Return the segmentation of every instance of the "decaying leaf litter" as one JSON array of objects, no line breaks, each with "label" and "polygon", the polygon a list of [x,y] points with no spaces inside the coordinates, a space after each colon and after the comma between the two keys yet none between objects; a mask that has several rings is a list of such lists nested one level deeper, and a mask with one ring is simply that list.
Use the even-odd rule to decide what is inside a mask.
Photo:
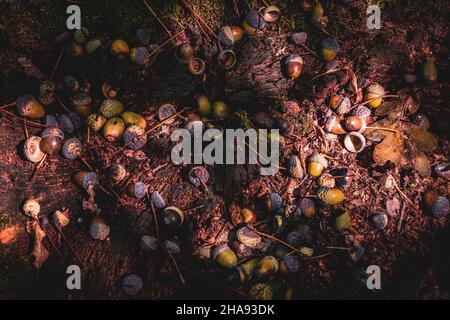
[{"label": "decaying leaf litter", "polygon": [[[426,253],[428,244],[421,242],[422,233],[429,226],[445,225],[444,219],[432,219],[423,213],[422,192],[429,189],[437,190],[441,196],[448,196],[448,181],[436,175],[435,166],[448,160],[446,137],[432,135],[434,120],[429,131],[416,113],[426,109],[431,101],[439,102],[445,81],[424,82],[421,71],[410,74],[419,78],[411,85],[405,80],[391,81],[387,72],[406,51],[389,57],[380,46],[352,57],[349,42],[338,34],[339,51],[334,62],[324,63],[321,54],[328,59],[330,52],[321,51],[322,39],[328,39],[330,31],[318,31],[315,22],[308,23],[305,29],[291,30],[286,27],[288,18],[283,13],[276,22],[266,22],[264,28],[251,37],[245,36],[230,48],[237,53],[236,65],[228,71],[221,71],[214,56],[220,49],[214,40],[222,26],[219,22],[213,31],[204,26],[200,6],[186,7],[186,14],[194,16],[195,25],[176,33],[181,26],[172,26],[165,36],[173,41],[159,41],[166,46],[149,45],[148,52],[155,52],[143,67],[119,60],[108,53],[113,38],[102,39],[102,55],[92,57],[115,67],[112,74],[97,79],[85,71],[79,80],[81,91],[94,95],[94,110],[101,106],[103,98],[99,88],[108,95],[112,85],[102,86],[107,80],[115,79],[120,86],[118,99],[128,110],[140,113],[147,122],[146,129],[156,128],[146,136],[148,141],[143,149],[135,151],[123,147],[123,143],[107,141],[109,136],[79,129],[75,134],[83,143],[83,153],[76,165],[78,169],[97,172],[102,185],[95,190],[88,188],[73,211],[83,208],[86,212],[72,214],[71,222],[63,232],[71,235],[64,241],[57,231],[49,232],[57,241],[56,245],[75,261],[79,258],[87,268],[85,272],[106,272],[95,265],[110,256],[114,262],[125,260],[104,278],[105,286],[92,291],[105,296],[120,297],[135,277],[126,278],[127,287],[122,289],[119,280],[130,273],[136,273],[146,284],[133,283],[132,288],[143,288],[138,297],[158,296],[148,289],[156,279],[148,274],[144,264],[152,264],[154,254],[144,254],[149,246],[139,244],[141,235],[161,236],[156,245],[168,254],[158,267],[190,288],[211,278],[220,280],[224,294],[257,295],[261,286],[264,297],[289,295],[293,291],[296,297],[328,295],[342,282],[351,280],[353,288],[360,288],[356,279],[360,268],[369,262],[380,265],[395,280],[391,267],[398,257],[413,246]],[[179,168],[168,162],[171,146],[169,138],[170,131],[192,119],[188,114],[202,104],[195,98],[202,92],[212,101],[226,101],[232,111],[225,121],[212,124],[236,127],[280,127],[284,132],[283,161],[297,155],[300,171],[283,170],[274,177],[260,177],[252,167],[211,168],[209,184],[192,185],[188,174],[189,168]],[[363,133],[367,145],[359,155],[345,151],[343,139],[327,132],[327,120],[346,106],[353,112],[360,103],[372,104],[371,98],[366,99],[367,87],[376,82],[382,83],[386,94],[382,105],[372,110],[375,117]],[[165,96],[151,93],[152,86],[145,85],[162,59],[174,62],[174,51],[189,40],[195,56],[205,60],[207,72],[192,79],[188,70],[179,65],[166,74],[181,73],[173,82],[191,79],[173,98],[178,86],[170,82]],[[208,246],[215,245],[218,256],[233,260],[232,248],[237,256],[249,254],[248,237],[228,242],[228,248],[224,247],[229,229],[249,234],[249,238],[268,245],[251,253],[259,259],[246,259],[245,268],[256,268],[259,276],[240,284],[226,282],[228,272],[210,260],[201,263],[191,255],[205,256]],[[238,53],[252,54],[248,43],[257,48],[275,45],[275,58],[268,63],[268,82],[285,83],[266,96],[266,90],[245,87],[239,92],[231,92],[227,86],[243,75],[234,70],[245,70],[250,74],[259,75]],[[136,199],[136,182],[143,182],[149,191],[158,191],[167,205],[182,208],[187,216],[180,231],[155,230],[155,219],[161,224],[160,210],[146,200]],[[348,183],[343,189],[346,200],[336,207],[319,207],[316,197],[328,193],[318,191],[318,183],[329,184],[334,182]],[[92,63],[89,56],[73,57],[66,53],[58,64],[47,68],[57,84],[76,66]],[[273,233],[285,216],[296,212],[295,204],[301,209],[301,200],[313,200],[317,206],[315,216],[304,210],[299,222],[288,221],[287,229],[277,234]],[[285,78],[283,57],[297,53],[302,57],[301,76],[294,81]],[[322,152],[329,167],[319,178],[311,179],[306,173],[315,152]],[[316,19],[322,24],[333,11],[350,12],[355,5],[325,4],[324,16],[314,17],[320,10],[301,14],[307,19]],[[169,125],[159,125],[158,110],[164,102],[171,102],[181,114]],[[87,227],[94,213],[103,219],[96,230],[100,240],[104,235],[103,230],[111,229],[105,244],[89,240]],[[434,45],[439,52],[439,45],[429,39],[410,52],[421,66],[432,55],[427,45]],[[250,11],[265,4],[238,5],[230,25],[241,25]],[[112,164],[122,164],[129,174],[118,187],[109,181]],[[72,111],[71,95],[58,96],[53,104],[61,108],[49,114],[61,114]],[[60,157],[56,154],[37,164],[36,177],[57,166]],[[283,211],[268,213],[277,196],[281,195]],[[115,240],[128,242],[134,253],[129,255],[125,245],[114,254]],[[260,93],[244,108],[246,100],[233,101],[233,97],[248,97],[247,92]],[[287,238],[294,231],[290,238],[300,235],[301,240],[293,246],[300,252],[295,254]],[[26,131],[39,135],[31,126],[42,121],[27,120]],[[129,223],[129,233],[120,234],[120,221]],[[4,107],[6,121],[22,125],[7,113],[13,111]],[[375,229],[386,221],[379,213],[385,214],[389,220],[382,232]],[[308,31],[306,45],[296,32]],[[79,239],[92,243],[87,249],[74,240]],[[329,121],[330,125],[340,124],[346,131],[346,121]],[[286,275],[298,262],[300,271]],[[348,271],[342,278],[342,269],[350,266],[354,279]],[[41,241],[36,241],[34,253],[41,251]],[[33,70],[28,60],[26,64],[30,74],[40,74]],[[350,98],[350,106],[342,105],[342,98]],[[169,251],[181,245],[181,254]],[[261,260],[265,256],[277,256],[279,263],[269,258]],[[51,254],[56,249],[44,241]],[[242,187],[242,194],[233,192],[236,187]],[[238,228],[243,221],[247,223],[246,229]],[[333,41],[324,44],[333,50]],[[131,37],[118,36],[132,43]],[[285,168],[296,160],[281,164]],[[17,95],[28,93],[21,88]]]}]

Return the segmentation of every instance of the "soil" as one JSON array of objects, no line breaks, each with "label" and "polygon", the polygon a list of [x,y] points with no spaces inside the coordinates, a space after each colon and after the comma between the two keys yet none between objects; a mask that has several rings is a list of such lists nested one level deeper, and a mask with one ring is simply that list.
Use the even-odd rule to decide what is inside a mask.
[{"label": "soil", "polygon": [[[292,125],[290,135],[286,134],[280,165],[293,153],[303,161],[317,150],[330,155],[329,169],[347,167],[356,172],[352,184],[344,189],[346,200],[337,208],[321,207],[314,218],[299,221],[310,226],[314,238],[307,244],[314,249],[313,257],[301,260],[299,273],[284,275],[278,274],[268,280],[277,289],[277,298],[283,298],[286,288],[293,288],[295,298],[354,298],[449,299],[450,293],[448,242],[450,238],[448,217],[435,219],[422,209],[422,193],[431,189],[448,198],[450,194],[449,181],[435,175],[423,177],[413,170],[392,165],[375,166],[372,156],[376,143],[370,142],[361,154],[348,153],[342,146],[342,139],[328,140],[317,128],[322,126],[330,96],[334,93],[354,97],[351,83],[329,85],[323,76],[316,78],[330,66],[303,47],[293,44],[292,33],[304,31],[309,35],[305,46],[320,54],[320,41],[330,34],[338,39],[341,49],[334,64],[340,67],[350,66],[359,88],[378,81],[390,95],[407,87],[420,101],[420,113],[427,115],[432,123],[429,131],[437,137],[438,149],[427,155],[432,167],[449,158],[449,34],[444,12],[449,10],[448,1],[378,1],[382,9],[382,29],[368,30],[365,23],[366,1],[322,1],[330,21],[324,33],[309,22],[310,14],[303,11],[299,1],[232,1],[206,0],[189,2],[216,33],[224,25],[239,25],[250,10],[264,6],[264,2],[278,4],[283,13],[281,19],[253,37],[245,37],[234,47],[238,61],[231,71],[223,71],[216,63],[220,45],[211,34],[206,35],[180,0],[149,1],[173,35],[180,32],[144,66],[113,58],[108,47],[115,38],[126,39],[133,47],[137,43],[135,32],[139,27],[150,27],[152,44],[162,44],[169,36],[141,1],[82,1],[83,23],[102,42],[101,55],[72,57],[65,53],[57,64],[63,46],[54,42],[55,37],[65,31],[66,7],[73,1],[0,1],[0,105],[8,104],[24,93],[38,94],[40,81],[27,75],[17,59],[25,55],[48,78],[55,69],[54,81],[60,83],[67,73],[89,83],[95,107],[104,100],[100,88],[106,80],[119,85],[119,98],[129,110],[141,113],[150,128],[159,123],[156,112],[160,103],[171,102],[183,113],[172,124],[161,126],[149,135],[149,143],[140,151],[124,150],[119,144],[109,143],[99,135],[78,130],[73,134],[84,143],[83,159],[99,174],[103,188],[96,190],[95,201],[102,210],[100,214],[112,229],[106,241],[93,241],[87,232],[92,214],[83,210],[82,201],[88,196],[70,181],[74,171],[87,169],[82,160],[69,161],[57,155],[49,156],[32,180],[35,165],[25,160],[21,152],[26,133],[37,134],[41,129],[4,113],[0,116],[0,298],[83,299],[127,299],[121,288],[121,280],[129,273],[139,274],[145,284],[137,299],[207,298],[245,298],[253,281],[237,286],[225,282],[227,272],[213,261],[199,259],[194,253],[201,247],[227,241],[228,232],[241,222],[233,213],[233,205],[256,205],[258,221],[266,220],[268,214],[258,208],[259,198],[268,191],[279,192],[285,204],[297,204],[301,198],[314,196],[318,186],[314,180],[292,178],[283,170],[273,176],[259,176],[257,165],[209,166],[208,192],[188,181],[189,166],[177,166],[170,161],[171,131],[185,124],[185,118],[196,106],[194,96],[205,93],[213,100],[225,100],[234,115],[214,123],[225,128],[245,127],[251,122],[259,126],[256,115],[261,110]],[[161,240],[176,238],[183,250],[174,257],[186,284],[182,284],[172,260],[165,254],[145,253],[139,245],[143,234],[156,235],[155,220],[148,201],[138,201],[126,193],[127,185],[137,181],[144,181],[150,191],[158,191],[167,203],[186,211],[186,222],[177,230],[158,228]],[[19,209],[27,197],[38,198],[42,214],[49,214],[65,206],[71,213],[71,223],[63,230],[64,239],[49,225],[48,232],[59,252],[45,238],[44,245],[51,254],[40,270],[35,270],[31,254],[32,239],[25,229],[26,218]],[[189,40],[198,56],[206,61],[206,80],[191,76],[186,66],[174,60],[176,47]],[[304,63],[301,76],[294,81],[281,72],[285,56],[292,53],[302,54]],[[369,265],[378,265],[382,272],[382,290],[369,291],[360,279],[361,272]],[[82,262],[82,290],[66,290],[66,267]],[[437,60],[439,79],[427,84],[421,77],[421,66],[429,56]],[[113,186],[108,177],[108,168],[114,163],[121,163],[129,171],[125,182]],[[336,215],[346,210],[352,216],[351,228],[337,232],[333,226]],[[389,223],[383,231],[376,230],[370,220],[370,214],[379,211],[388,213]],[[283,113],[280,106],[287,100],[298,101],[301,110],[294,114]],[[349,250],[359,246],[366,248],[363,257],[356,263],[349,258]],[[62,105],[56,103],[46,109],[49,114],[66,113]],[[389,175],[394,178],[403,195],[385,183]],[[404,74],[418,75],[414,83],[405,83]],[[260,231],[271,233],[271,229],[259,221],[256,225]],[[68,96],[61,95],[63,105],[70,107]],[[77,260],[68,241],[81,261]]]}]

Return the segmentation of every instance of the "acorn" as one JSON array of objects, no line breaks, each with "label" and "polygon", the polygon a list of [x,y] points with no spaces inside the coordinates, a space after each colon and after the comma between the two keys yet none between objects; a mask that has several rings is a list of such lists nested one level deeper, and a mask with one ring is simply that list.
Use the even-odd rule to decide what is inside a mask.
[{"label": "acorn", "polygon": [[321,187],[318,192],[318,197],[321,202],[327,205],[337,205],[341,203],[341,202],[345,200],[345,196],[343,192],[340,189],[336,188]]},{"label": "acorn", "polygon": [[163,221],[165,225],[172,227],[177,227],[181,226],[184,220],[184,214],[182,210],[177,207],[173,206],[169,206],[164,209],[163,214]]},{"label": "acorn", "polygon": [[54,127],[58,128],[59,127],[58,122],[55,117],[56,116],[50,115],[46,115],[44,120],[46,127]]},{"label": "acorn", "polygon": [[110,228],[106,223],[101,217],[95,216],[97,217],[92,218],[90,225],[89,231],[89,235],[95,240],[104,240],[108,238],[110,232]]},{"label": "acorn", "polygon": [[124,133],[123,136],[124,143],[131,149],[134,150],[138,150],[142,148],[147,142],[147,135],[145,134],[145,130],[138,126],[134,125],[127,128]]},{"label": "acorn", "polygon": [[262,196],[261,200],[264,207],[267,211],[276,211],[282,207],[282,203],[283,201],[281,197],[278,193],[274,192],[272,192],[266,194]]},{"label": "acorn", "polygon": [[197,187],[199,187],[206,183],[209,179],[209,173],[207,169],[203,166],[195,166],[189,170],[188,177],[189,181],[194,185]]},{"label": "acorn", "polygon": [[289,172],[289,173],[292,177],[300,179],[303,178],[303,169],[299,157],[295,155],[293,155],[288,159],[287,164],[287,165]]},{"label": "acorn", "polygon": [[263,12],[263,19],[267,22],[274,22],[278,20],[281,15],[281,11],[280,10],[277,6],[271,5],[267,7],[266,7]]},{"label": "acorn", "polygon": [[102,92],[105,97],[105,98],[110,99],[116,98],[118,94],[119,90],[118,86],[108,81],[107,81],[103,83],[102,88]]},{"label": "acorn", "polygon": [[323,187],[334,188],[335,186],[335,181],[334,177],[330,174],[324,173],[319,177],[318,182],[319,186]]},{"label": "acorn", "polygon": [[[175,107],[173,104],[169,103],[163,103],[158,109],[158,117],[160,121],[163,121],[168,118],[172,116],[177,112]],[[170,124],[174,122],[175,121],[174,117],[173,119],[166,121],[166,124]]]},{"label": "acorn", "polygon": [[222,266],[228,268],[232,268],[236,267],[237,263],[237,258],[234,252],[229,248],[227,244],[223,244],[216,246],[213,250],[213,259]]},{"label": "acorn", "polygon": [[245,223],[251,223],[256,221],[256,214],[254,210],[248,207],[243,207],[242,209],[241,207],[241,212],[242,222]]},{"label": "acorn", "polygon": [[128,185],[127,191],[129,195],[138,199],[140,199],[144,198],[147,193],[147,187],[143,182],[139,181],[138,182],[132,183]]},{"label": "acorn", "polygon": [[327,161],[323,155],[319,153],[315,153],[309,160],[307,171],[308,174],[314,177],[316,177],[320,176],[327,167],[328,166],[328,162]]},{"label": "acorn", "polygon": [[135,48],[132,48],[130,51],[130,60],[135,63],[139,65],[145,65],[149,62],[150,56],[150,54],[147,48],[145,47],[139,47]]},{"label": "acorn", "polygon": [[79,44],[84,44],[87,40],[89,37],[89,32],[87,28],[86,27],[82,27],[74,32],[73,37],[75,41]]},{"label": "acorn", "polygon": [[339,104],[336,108],[335,110],[337,114],[342,115],[343,115],[349,112],[351,108],[351,102],[349,98],[347,97],[346,97],[342,99]]},{"label": "acorn", "polygon": [[62,114],[60,115],[58,115],[57,120],[59,128],[64,132],[70,134],[74,131],[74,126],[71,120],[68,116],[69,115]]},{"label": "acorn", "polygon": [[367,107],[363,105],[358,105],[358,106],[354,108],[351,112],[351,115],[363,118],[365,120],[366,124],[369,124],[371,121],[371,110]]},{"label": "acorn", "polygon": [[41,83],[39,90],[39,94],[38,99],[41,104],[45,106],[49,106],[55,102],[56,98],[55,96],[56,92],[56,86],[54,82],[52,81],[46,80]]},{"label": "acorn", "polygon": [[93,131],[98,132],[99,132],[102,127],[103,129],[103,127],[107,121],[107,118],[102,115],[98,114],[92,114],[87,117],[87,123],[90,129],[91,128]]},{"label": "acorn", "polygon": [[300,204],[300,208],[301,212],[305,217],[310,218],[314,217],[316,213],[316,211],[315,202],[312,200],[307,198],[303,198]]},{"label": "acorn", "polygon": [[314,18],[319,18],[323,16],[324,14],[324,9],[320,1],[317,1],[317,2],[312,9],[312,14]]},{"label": "acorn", "polygon": [[84,48],[79,44],[74,41],[67,45],[65,49],[68,55],[75,57],[78,57],[84,54]]},{"label": "acorn", "polygon": [[354,116],[350,116],[346,118],[344,122],[346,129],[350,131],[355,131],[361,133],[365,131],[366,127],[366,121],[363,119],[365,118]]},{"label": "acorn", "polygon": [[335,95],[330,98],[330,107],[333,111],[334,110],[339,106],[343,99],[343,97],[339,95]]},{"label": "acorn", "polygon": [[63,85],[64,89],[68,91],[73,93],[79,91],[80,89],[80,85],[77,79],[74,77],[70,75],[66,75],[63,79]]},{"label": "acorn", "polygon": [[255,232],[247,227],[243,226],[236,231],[236,236],[239,241],[246,246],[253,249],[256,248],[260,247],[262,240],[260,236]]},{"label": "acorn", "polygon": [[[366,87],[366,93],[364,98],[366,101],[370,101],[368,105],[373,108],[377,108],[383,101],[382,95],[383,96],[385,95],[385,91],[383,87],[377,83],[373,83]],[[372,101],[369,100],[375,99]]]},{"label": "acorn", "polygon": [[419,127],[425,130],[428,130],[430,126],[430,122],[427,116],[423,114],[418,114],[414,117],[413,122],[413,123],[417,125]]},{"label": "acorn", "polygon": [[301,215],[301,210],[295,205],[288,205],[284,208],[284,212],[283,213],[286,218],[290,222],[298,222],[299,219]]},{"label": "acorn", "polygon": [[259,277],[265,277],[271,275],[279,271],[279,265],[278,261],[275,257],[271,256],[264,256],[258,263],[255,269],[255,274]]},{"label": "acorn", "polygon": [[194,54],[194,50],[190,44],[189,43],[185,43],[183,44],[178,46],[175,50],[175,56],[177,60],[184,64],[187,64],[192,59]]},{"label": "acorn", "polygon": [[225,119],[228,115],[229,112],[227,104],[222,101],[215,101],[213,104],[213,114],[216,118],[221,119]]},{"label": "acorn", "polygon": [[447,179],[447,180],[450,179],[450,163],[446,162],[444,162],[436,165],[434,171],[435,169],[435,173],[440,177]]},{"label": "acorn", "polygon": [[45,128],[41,134],[41,138],[40,144],[39,146],[42,151],[43,152],[49,154],[55,154],[59,153],[62,147],[62,143],[64,138],[64,133],[58,128]]},{"label": "acorn", "polygon": [[166,204],[164,200],[158,191],[154,191],[152,192],[151,193],[150,200],[153,205],[158,209],[162,209],[162,208],[166,207]]},{"label": "acorn", "polygon": [[143,282],[142,278],[137,275],[133,274],[128,274],[122,281],[122,289],[124,293],[128,296],[135,296],[142,290],[143,286]]},{"label": "acorn", "polygon": [[39,119],[44,117],[45,116],[45,112],[44,108],[33,96],[29,94],[25,94],[17,98],[16,105],[17,110],[20,115],[26,117],[28,117],[34,119]]},{"label": "acorn", "polygon": [[129,54],[130,50],[128,45],[124,40],[118,39],[114,41],[113,41],[111,45],[111,51],[112,55],[120,59],[124,59]]},{"label": "acorn", "polygon": [[255,300],[272,300],[274,296],[274,293],[272,288],[269,284],[261,283],[256,283],[256,284],[252,286],[249,292],[249,295],[250,299]]},{"label": "acorn", "polygon": [[81,156],[82,150],[82,143],[76,138],[71,138],[65,141],[64,142],[62,148],[62,153],[63,157],[67,159],[74,160],[79,157]]},{"label": "acorn", "polygon": [[143,235],[141,238],[141,249],[145,252],[153,251],[157,251],[159,245],[158,243],[158,239],[152,236],[147,235]]},{"label": "acorn", "polygon": [[252,279],[254,272],[254,271],[259,260],[260,259],[254,258],[252,258],[242,263],[236,267],[236,268],[228,279],[229,282],[242,283],[243,283]]},{"label": "acorn", "polygon": [[254,35],[257,29],[258,30],[262,30],[265,26],[265,22],[263,18],[259,13],[258,11],[252,9],[246,17],[242,25],[245,32],[250,36]]},{"label": "acorn", "polygon": [[384,229],[387,225],[388,221],[388,217],[385,213],[381,212],[374,213],[371,217],[372,222],[376,229],[380,230]]},{"label": "acorn", "polygon": [[164,242],[164,246],[168,253],[171,254],[177,254],[181,252],[181,248],[179,243],[177,242],[179,241],[169,240],[165,240]]},{"label": "acorn", "polygon": [[240,27],[236,26],[223,26],[220,30],[218,36],[220,42],[226,46],[230,46],[234,45],[237,41],[241,40],[243,36],[243,32],[244,32]]},{"label": "acorn", "polygon": [[354,172],[351,170],[347,168],[338,168],[330,171],[330,172],[335,178],[336,184],[338,187],[350,185],[352,181],[354,176]]},{"label": "acorn", "polygon": [[22,207],[22,210],[25,215],[34,219],[37,219],[38,216],[41,208],[39,202],[33,198],[29,198],[27,199],[26,199]]},{"label": "acorn", "polygon": [[74,129],[75,130],[80,129],[82,125],[82,121],[79,115],[74,112],[69,112],[67,115],[71,121],[73,125]]},{"label": "acorn", "polygon": [[197,109],[200,115],[204,116],[208,116],[211,112],[211,105],[209,100],[207,96],[203,95],[198,95],[196,98],[198,105]]},{"label": "acorn", "polygon": [[111,118],[119,115],[124,111],[124,107],[122,103],[119,101],[115,99],[105,99],[100,107],[99,112],[101,114],[107,118]]},{"label": "acorn", "polygon": [[337,54],[340,50],[340,46],[337,40],[333,38],[326,38],[321,41],[321,45],[322,49],[321,54],[325,61],[331,61],[335,59]]},{"label": "acorn", "polygon": [[326,118],[326,120],[324,126],[325,131],[338,135],[342,135],[347,133],[346,132],[341,125],[340,120],[340,118],[335,115],[331,115]]},{"label": "acorn", "polygon": [[92,99],[90,95],[84,92],[82,92],[73,96],[72,101],[75,111],[83,117],[86,118],[92,113]]},{"label": "acorn", "polygon": [[79,171],[73,175],[72,180],[76,185],[84,189],[84,190],[88,190],[89,186],[95,187],[99,185],[99,182],[97,174],[95,172]]},{"label": "acorn", "polygon": [[335,226],[336,230],[340,231],[351,227],[352,221],[351,217],[348,211],[345,211],[345,212],[337,216],[335,220]]},{"label": "acorn", "polygon": [[436,218],[440,218],[445,216],[449,213],[450,207],[449,202],[447,198],[439,195],[436,191],[430,190],[424,193],[423,197],[423,201],[426,209]]},{"label": "acorn", "polygon": [[299,271],[300,267],[300,265],[298,257],[294,255],[289,255],[285,257],[280,261],[279,266],[280,272],[285,273],[283,274],[295,273]]},{"label": "acorn", "polygon": [[285,61],[285,65],[287,74],[292,78],[290,79],[295,79],[299,77],[301,73],[302,70],[303,60],[301,56],[292,54],[287,57]]},{"label": "acorn", "polygon": [[101,41],[98,39],[92,39],[88,41],[85,46],[86,53],[90,55],[94,53],[97,49],[101,47]]},{"label": "acorn", "polygon": [[366,145],[366,141],[364,137],[361,133],[357,132],[350,132],[345,136],[344,141],[344,145],[347,150],[351,152],[358,153],[362,151],[365,147]]},{"label": "acorn", "polygon": [[231,249],[235,252],[236,255],[239,260],[244,259],[246,259],[253,255],[253,253],[252,249],[246,246],[238,241],[234,240],[231,245]]},{"label": "acorn", "polygon": [[121,114],[121,118],[122,118],[126,127],[135,126],[137,126],[143,129],[145,129],[147,124],[145,119],[140,115],[134,112],[128,111],[126,111]]},{"label": "acorn", "polygon": [[69,211],[65,209],[60,210],[56,210],[52,216],[52,220],[54,224],[55,225],[59,228],[61,229],[68,225],[70,221],[69,215]]},{"label": "acorn", "polygon": [[193,75],[200,75],[204,73],[206,68],[205,62],[202,59],[198,58],[193,58],[189,61],[188,66],[188,68],[189,72]]},{"label": "acorn", "polygon": [[109,172],[109,176],[112,180],[114,183],[118,183],[124,180],[127,174],[126,168],[123,165],[119,164],[114,164],[110,167]]},{"label": "acorn", "polygon": [[275,234],[279,234],[283,232],[286,228],[287,223],[285,217],[281,215],[275,215],[272,220],[272,227]]},{"label": "acorn", "polygon": [[45,153],[41,151],[40,146],[41,138],[37,136],[31,136],[25,141],[24,145],[24,149],[23,150],[25,158],[29,161],[36,163],[42,160],[45,154]]},{"label": "acorn", "polygon": [[423,78],[424,76],[425,81],[430,83],[436,81],[438,76],[437,73],[437,68],[433,58],[429,59],[424,63],[424,64],[422,68]]},{"label": "acorn", "polygon": [[236,55],[233,50],[227,49],[220,51],[217,58],[218,63],[220,67],[226,70],[230,69],[235,65],[236,61],[237,60]]},{"label": "acorn", "polygon": [[125,129],[125,125],[122,119],[117,117],[113,117],[106,122],[103,128],[103,134],[106,139],[111,142],[117,141],[117,140],[121,138],[123,134]]}]

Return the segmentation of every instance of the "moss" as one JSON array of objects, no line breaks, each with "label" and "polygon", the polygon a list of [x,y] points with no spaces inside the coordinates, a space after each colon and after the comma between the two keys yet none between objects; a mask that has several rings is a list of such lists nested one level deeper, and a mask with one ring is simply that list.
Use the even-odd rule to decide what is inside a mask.
[{"label": "moss", "polygon": [[234,115],[239,121],[241,125],[244,129],[247,129],[254,128],[254,125],[248,113],[245,111],[241,109],[238,109],[234,114]]}]

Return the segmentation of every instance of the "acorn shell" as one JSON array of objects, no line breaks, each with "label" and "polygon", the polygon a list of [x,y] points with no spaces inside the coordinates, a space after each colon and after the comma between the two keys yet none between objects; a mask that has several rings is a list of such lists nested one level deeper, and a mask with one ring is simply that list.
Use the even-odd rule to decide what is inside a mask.
[{"label": "acorn shell", "polygon": [[126,169],[123,165],[119,164],[114,164],[110,167],[109,172],[109,176],[113,181],[114,183],[118,183],[122,181],[126,178],[127,173]]},{"label": "acorn shell", "polygon": [[156,208],[161,209],[165,207],[166,205],[166,204],[164,200],[158,191],[153,191],[151,194],[150,200],[151,202]]},{"label": "acorn shell", "polygon": [[269,284],[261,283],[257,283],[250,288],[249,295],[250,299],[255,300],[272,300],[274,296],[274,293],[272,288]]},{"label": "acorn shell", "polygon": [[145,135],[145,130],[138,126],[134,125],[127,128],[124,133],[123,136],[124,143],[128,146],[127,147],[133,150],[138,150],[145,146],[147,142],[147,135]]},{"label": "acorn shell", "polygon": [[235,65],[236,61],[237,60],[236,55],[233,50],[227,49],[220,51],[217,58],[218,63],[220,67],[226,70],[230,69]]},{"label": "acorn shell", "polygon": [[114,41],[113,41],[111,45],[111,53],[116,57],[120,59],[122,59],[126,57],[129,53],[130,50],[128,45],[124,40],[118,39]]},{"label": "acorn shell", "polygon": [[110,228],[106,223],[101,217],[94,217],[91,221],[89,231],[90,236],[95,240],[104,240],[108,238],[110,232]]},{"label": "acorn shell", "polygon": [[345,196],[343,192],[340,189],[336,188],[321,187],[318,192],[318,197],[324,204],[329,205],[337,205],[341,203],[341,202],[345,200]]},{"label": "acorn shell", "polygon": [[111,118],[119,115],[124,111],[124,107],[122,103],[119,101],[115,99],[105,99],[100,107],[99,112],[101,114],[107,118]]},{"label": "acorn shell", "polygon": [[39,90],[39,95],[38,99],[41,104],[45,106],[49,106],[55,102],[56,98],[56,86],[54,82],[52,81],[46,80],[41,83]]},{"label": "acorn shell", "polygon": [[368,85],[366,89],[365,100],[368,101],[374,99],[376,99],[368,103],[369,106],[375,108],[379,106],[382,102],[384,98],[380,98],[385,95],[385,91],[383,87],[377,83],[375,83]]},{"label": "acorn shell", "polygon": [[210,102],[207,96],[203,95],[200,95],[196,97],[196,99],[198,104],[198,108],[197,109],[200,115],[204,116],[208,116],[211,112],[212,109],[211,106]]},{"label": "acorn shell", "polygon": [[182,225],[184,220],[184,214],[182,210],[177,207],[173,206],[168,206],[170,207],[165,208],[163,214],[163,221],[166,225],[174,227],[178,227]]},{"label": "acorn shell", "polygon": [[345,136],[344,141],[344,145],[347,150],[351,152],[358,153],[364,150],[366,143],[365,137],[360,133],[358,132],[350,132]]},{"label": "acorn shell", "polygon": [[239,228],[236,232],[236,236],[239,241],[246,246],[250,248],[257,248],[261,245],[262,241],[261,237],[256,233],[252,230],[244,226],[244,227]]},{"label": "acorn shell", "polygon": [[[168,118],[172,116],[177,112],[175,107],[173,104],[169,103],[163,103],[158,109],[158,117],[160,121],[163,121]],[[165,122],[166,124],[170,124],[174,122],[175,120],[174,118]]]},{"label": "acorn shell", "polygon": [[133,274],[128,274],[122,281],[122,289],[124,293],[128,296],[135,296],[142,290],[143,286],[143,282],[142,278],[137,275]]},{"label": "acorn shell", "polygon": [[346,118],[344,123],[347,130],[351,131],[355,131],[361,133],[365,131],[366,127],[366,121],[363,119],[365,118],[354,116],[350,116]]},{"label": "acorn shell", "polygon": [[74,160],[80,156],[82,152],[82,143],[76,138],[70,138],[63,143],[62,149],[62,153],[63,157],[67,159]]},{"label": "acorn shell", "polygon": [[263,19],[267,22],[274,22],[278,20],[281,15],[281,11],[280,10],[277,6],[271,5],[264,9],[263,15]]},{"label": "acorn shell", "polygon": [[175,55],[176,59],[182,63],[186,64],[192,59],[194,54],[194,50],[190,44],[189,43],[186,43],[182,44],[175,49]]},{"label": "acorn shell", "polygon": [[342,135],[347,133],[346,132],[342,127],[340,122],[340,118],[335,115],[331,115],[327,117],[324,126],[325,131],[338,135]]},{"label": "acorn shell", "polygon": [[87,54],[93,54],[97,49],[101,47],[101,41],[98,39],[90,39],[86,44],[85,49]]},{"label": "acorn shell", "polygon": [[117,141],[121,138],[123,134],[125,129],[125,125],[122,119],[117,117],[113,117],[106,122],[103,128],[103,134],[106,139],[111,142]]},{"label": "acorn shell", "polygon": [[71,134],[74,130],[74,126],[71,120],[68,116],[69,115],[62,114],[57,117],[57,119],[58,125],[61,130],[66,133]]},{"label": "acorn shell", "polygon": [[303,170],[300,159],[295,154],[288,159],[287,165],[289,172],[291,176],[299,179],[303,178]]},{"label": "acorn shell", "polygon": [[41,151],[40,146],[41,138],[37,136],[30,136],[26,141],[25,140],[23,152],[26,159],[34,163],[41,161],[45,154]]},{"label": "acorn shell", "polygon": [[343,115],[349,112],[351,108],[351,102],[349,98],[347,97],[346,97],[342,99],[340,103],[335,110],[337,114],[342,115]]},{"label": "acorn shell", "polygon": [[198,58],[193,58],[189,61],[188,66],[189,72],[194,75],[200,75],[204,73],[206,68],[206,64],[205,63],[202,59]]},{"label": "acorn shell", "polygon": [[229,248],[227,244],[223,244],[216,246],[213,250],[213,259],[222,266],[228,268],[232,268],[236,267],[237,263],[237,258],[234,252]]},{"label": "acorn shell", "polygon": [[220,30],[218,36],[218,37],[222,44],[229,46],[233,45],[233,44],[243,38],[243,31],[240,27],[234,26],[223,26]]},{"label": "acorn shell", "polygon": [[130,58],[132,62],[134,62],[139,65],[145,65],[149,62],[150,56],[150,54],[147,48],[145,47],[138,47],[136,48],[132,48],[130,51]]},{"label": "acorn shell", "polygon": [[25,215],[32,218],[37,219],[38,216],[40,212],[41,207],[38,201],[32,198],[27,198],[29,199],[26,199],[22,207],[22,210]]},{"label": "acorn shell", "polygon": [[92,114],[87,117],[87,123],[90,129],[91,128],[93,131],[98,132],[99,132],[103,126],[104,126],[107,121],[107,118],[102,115],[98,114]]},{"label": "acorn shell", "polygon": [[275,257],[271,256],[264,256],[258,263],[255,269],[255,274],[259,277],[265,277],[271,275],[279,271],[279,265],[278,261]]},{"label": "acorn shell", "polygon": [[45,112],[44,108],[33,96],[29,94],[25,94],[17,98],[16,105],[17,110],[20,115],[26,117],[34,119],[39,119],[44,117],[45,116]]},{"label": "acorn shell", "polygon": [[310,218],[314,217],[316,213],[316,210],[315,203],[313,200],[305,198],[304,200],[303,198],[300,204],[300,208],[301,212],[305,217]]}]

